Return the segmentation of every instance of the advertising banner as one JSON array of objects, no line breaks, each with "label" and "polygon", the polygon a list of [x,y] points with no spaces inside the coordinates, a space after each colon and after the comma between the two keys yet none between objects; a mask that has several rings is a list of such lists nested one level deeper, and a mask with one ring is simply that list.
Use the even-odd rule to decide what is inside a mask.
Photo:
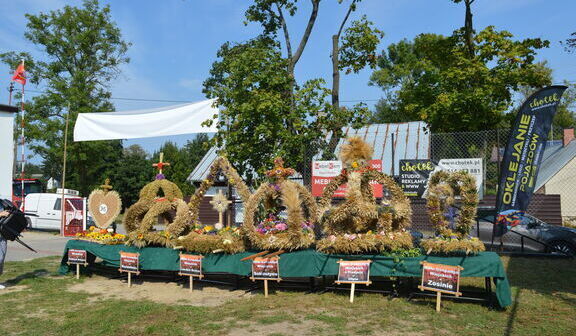
[{"label": "advertising banner", "polygon": [[[501,165],[501,171],[495,211],[500,212],[511,210],[524,212],[529,205],[534,189],[543,154],[551,127],[552,121],[563,93],[568,88],[565,86],[549,86],[538,91],[530,96],[521,106],[510,134]],[[495,232],[498,237],[507,231],[506,225],[501,224]],[[507,223],[503,219],[502,223]]]},{"label": "advertising banner", "polygon": [[[343,169],[343,165],[341,161],[333,160],[335,161],[313,161],[312,166],[312,192],[313,196],[318,197],[322,196],[323,190],[330,182],[333,179],[339,175]],[[382,185],[371,181],[374,197],[381,198],[383,194],[383,190]],[[344,197],[348,186],[344,184],[338,188],[332,197]],[[369,160],[371,167],[379,171],[382,171],[382,160]]]},{"label": "advertising banner", "polygon": [[484,173],[483,164],[483,158],[459,158],[457,159],[442,159],[438,162],[437,167],[434,171],[440,170],[448,172],[466,171],[471,175],[475,177],[476,183],[476,187],[480,198],[482,198],[483,194]]},{"label": "advertising banner", "polygon": [[436,166],[431,160],[400,160],[400,171],[399,182],[404,193],[407,197],[420,197],[423,195],[428,183],[429,176],[434,170]]}]

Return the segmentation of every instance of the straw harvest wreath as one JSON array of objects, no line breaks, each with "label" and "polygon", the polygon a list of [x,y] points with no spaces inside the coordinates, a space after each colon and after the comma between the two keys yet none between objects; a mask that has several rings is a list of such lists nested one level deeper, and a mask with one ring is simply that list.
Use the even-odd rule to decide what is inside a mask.
[{"label": "straw harvest wreath", "polygon": [[[478,202],[476,183],[473,176],[464,171],[450,173],[443,171],[439,171],[430,176],[428,187],[427,207],[430,220],[436,230],[436,237],[422,240],[421,245],[427,254],[434,253],[446,254],[455,252],[474,253],[484,251],[485,247],[479,239],[471,237],[469,235],[476,213]],[[459,212],[456,216],[456,198],[460,198]]]},{"label": "straw harvest wreath", "polygon": [[[322,252],[351,254],[364,253],[378,253],[412,248],[412,239],[410,233],[406,230],[411,224],[411,211],[410,202],[393,178],[370,167],[368,163],[372,156],[372,148],[360,138],[354,137],[349,139],[347,144],[341,147],[340,158],[345,165],[340,175],[331,181],[324,190],[323,195],[319,202],[325,237],[317,242],[317,249]],[[382,204],[377,204],[370,185],[370,180],[381,184],[391,195],[390,200],[383,200]],[[330,209],[332,197],[337,188],[344,183],[349,183],[344,202]]]},{"label": "straw harvest wreath", "polygon": [[204,253],[220,252],[231,253],[239,253],[245,250],[243,241],[240,233],[240,229],[231,226],[225,227],[219,227],[215,225],[204,223],[200,223],[199,216],[200,203],[208,190],[213,184],[220,172],[227,178],[229,184],[234,187],[244,203],[250,198],[251,194],[249,189],[243,180],[227,159],[223,156],[219,156],[211,166],[207,177],[193,195],[188,205],[190,212],[191,222],[192,228],[190,232],[183,236],[178,237],[176,244],[178,249],[183,249],[191,252]]},{"label": "straw harvest wreath", "polygon": [[[267,182],[262,183],[246,204],[243,230],[254,248],[268,250],[284,250],[291,251],[310,247],[315,242],[314,226],[317,221],[317,206],[315,200],[304,186],[286,179],[295,172],[292,168],[283,168],[283,161],[280,157],[274,160],[275,167],[265,174],[271,179],[271,183]],[[255,218],[258,218],[258,223],[255,223]]]},{"label": "straw harvest wreath", "polygon": [[[153,165],[159,167],[159,173],[156,177],[156,180],[144,186],[140,192],[139,200],[126,211],[124,222],[124,226],[127,233],[127,244],[142,247],[149,245],[154,245],[172,247],[172,241],[184,231],[188,225],[189,221],[188,205],[184,202],[182,193],[176,184],[167,180],[162,173],[162,167],[170,164],[162,162],[162,154],[161,156],[160,163]],[[154,226],[158,220],[160,215],[168,222],[165,231],[155,231]]]},{"label": "straw harvest wreath", "polygon": [[88,208],[93,217],[96,227],[92,226],[89,230],[80,232],[76,234],[76,238],[80,240],[85,240],[102,244],[109,245],[122,244],[126,238],[124,234],[115,233],[113,229],[109,227],[114,221],[119,214],[122,207],[122,202],[119,194],[115,191],[111,191],[110,179],[107,178],[104,184],[99,188],[92,191],[88,199]]}]

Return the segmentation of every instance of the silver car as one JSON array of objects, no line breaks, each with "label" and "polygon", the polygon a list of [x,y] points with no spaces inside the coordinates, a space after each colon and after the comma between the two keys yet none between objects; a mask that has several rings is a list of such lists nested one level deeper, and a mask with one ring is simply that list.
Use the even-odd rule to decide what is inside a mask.
[{"label": "silver car", "polygon": [[[505,250],[509,250],[527,252],[554,253],[576,256],[576,229],[574,228],[548,224],[533,216],[525,214],[520,221],[519,225],[513,227],[501,237],[502,242],[502,246]],[[488,247],[492,241],[493,220],[494,216],[486,216],[479,220],[479,237]],[[494,237],[494,247],[498,248],[500,245],[500,238]]]}]

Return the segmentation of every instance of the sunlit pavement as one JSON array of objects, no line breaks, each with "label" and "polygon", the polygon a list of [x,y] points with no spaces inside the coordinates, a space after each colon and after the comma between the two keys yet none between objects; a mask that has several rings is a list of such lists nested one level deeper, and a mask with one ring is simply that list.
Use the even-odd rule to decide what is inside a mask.
[{"label": "sunlit pavement", "polygon": [[62,255],[65,245],[70,238],[61,237],[57,232],[52,232],[33,231],[29,232],[23,232],[21,239],[23,241],[39,253],[35,253],[15,241],[8,241],[8,248],[6,257],[6,261],[19,261],[28,260],[36,258],[57,255]]}]

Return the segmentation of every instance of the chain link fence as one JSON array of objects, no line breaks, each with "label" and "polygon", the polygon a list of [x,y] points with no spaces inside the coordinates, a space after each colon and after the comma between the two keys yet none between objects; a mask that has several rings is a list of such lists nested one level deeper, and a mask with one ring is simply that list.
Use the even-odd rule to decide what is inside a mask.
[{"label": "chain link fence", "polygon": [[[479,210],[479,214],[494,212],[500,167],[510,132],[508,129],[452,133],[429,133],[422,129],[396,128],[392,131],[384,125],[373,125],[356,131],[349,130],[338,142],[331,141],[334,146],[308,146],[303,152],[307,154],[300,163],[288,163],[299,171],[292,179],[312,189],[319,179],[312,176],[312,166],[316,160],[337,159],[341,144],[349,137],[356,135],[361,137],[374,148],[373,158],[381,161],[381,171],[399,180],[401,159],[427,159],[436,164],[444,159],[482,159],[482,180]],[[558,226],[576,224],[576,211],[573,206],[576,200],[576,142],[565,145],[563,140],[567,134],[564,129],[554,128],[550,133],[540,170],[536,183],[536,189],[527,212],[547,223]],[[525,225],[521,231],[522,235],[513,232],[505,234],[501,242],[499,238],[493,243],[495,247],[504,249],[523,250],[530,252],[544,252],[547,246],[535,241],[542,239],[542,231]],[[411,197],[413,213],[412,229],[428,235],[434,235],[434,229],[430,224],[426,209],[426,200],[421,197]],[[489,246],[492,242],[493,224],[483,219],[476,224],[471,234],[480,238]],[[232,206],[234,210],[232,221],[240,224],[243,220],[244,204],[236,197],[237,201]],[[343,198],[334,198],[334,205],[342,202]],[[259,185],[252,185],[255,190]],[[521,238],[525,236],[533,238]]]},{"label": "chain link fence", "polygon": [[[399,161],[405,159],[429,159],[436,163],[443,159],[482,159],[482,191],[479,210],[493,210],[495,206],[500,167],[510,132],[509,129],[490,130],[474,132],[442,133],[423,134],[400,129],[396,132],[386,133],[368,129],[366,133],[352,134],[360,136],[374,147],[374,158],[382,161],[382,171],[399,179]],[[572,209],[576,199],[576,160],[573,159],[576,154],[576,149],[563,145],[564,130],[560,128],[553,128],[550,133],[537,182],[537,188],[527,212],[547,223],[554,225],[569,225],[576,222],[576,210]],[[501,248],[537,252],[545,252],[546,246],[514,233],[508,233],[502,239],[501,243],[499,238],[494,244],[498,246],[502,243]],[[326,147],[320,148],[308,148],[306,152],[311,154],[301,165],[300,173],[293,178],[309,187],[313,184],[312,170],[303,167],[311,165],[314,160],[321,160],[326,151],[333,151],[336,158],[340,145],[332,150]],[[435,231],[430,225],[426,211],[425,198],[411,198],[413,210],[413,229],[422,232],[426,235],[432,235]],[[480,221],[471,233],[489,244],[492,242],[492,223]],[[542,238],[538,230],[532,229],[522,233],[538,240]],[[339,203],[342,199],[335,199],[334,204]],[[340,144],[346,139],[342,138]]]}]

